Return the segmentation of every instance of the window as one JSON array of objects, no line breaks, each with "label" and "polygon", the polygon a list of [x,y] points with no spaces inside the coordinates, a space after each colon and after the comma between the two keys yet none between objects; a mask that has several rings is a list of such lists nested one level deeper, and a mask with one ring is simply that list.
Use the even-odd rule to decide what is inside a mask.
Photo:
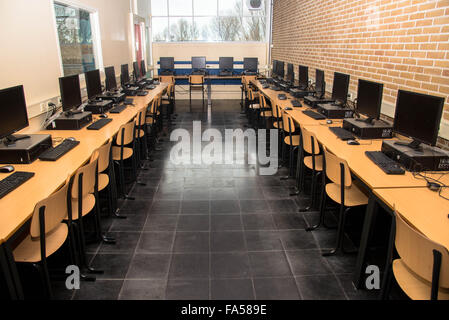
[{"label": "window", "polygon": [[96,69],[98,63],[96,55],[92,24],[92,13],[88,11],[61,3],[55,2],[54,5],[56,20],[56,24],[60,47],[62,64],[64,76],[79,74]]},{"label": "window", "polygon": [[259,10],[250,10],[247,6],[247,0],[151,0],[152,28],[152,36],[154,42],[174,41],[172,42],[186,41],[266,41],[266,34],[268,14],[268,1],[263,1],[263,8]]}]

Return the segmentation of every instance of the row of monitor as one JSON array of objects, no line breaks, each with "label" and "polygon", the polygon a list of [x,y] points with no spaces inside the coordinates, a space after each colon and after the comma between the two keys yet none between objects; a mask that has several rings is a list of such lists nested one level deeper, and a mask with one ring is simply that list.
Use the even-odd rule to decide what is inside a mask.
[{"label": "row of monitor", "polygon": [[[29,123],[23,85],[1,90],[0,91],[0,139],[7,137],[22,129],[28,127]],[[61,99],[63,111],[67,112],[77,108],[83,104],[82,99],[79,75],[74,75],[60,78],[59,80]],[[89,100],[92,100],[103,93],[100,70],[93,70],[85,73],[86,86]],[[106,81],[105,79],[106,91],[112,92],[118,89],[115,72],[115,68],[113,66],[105,68]],[[142,79],[146,74],[145,62],[143,60],[140,68],[137,62],[133,63],[134,70],[133,74],[136,81]],[[121,66],[121,72],[122,86],[127,85],[130,81],[129,71],[127,63]]]},{"label": "row of monitor", "polygon": [[[234,70],[234,57],[219,57],[219,70],[231,72]],[[175,70],[174,63],[174,57],[160,57],[160,68],[162,72],[171,71]],[[244,71],[247,72],[258,73],[258,58],[244,58]],[[192,57],[191,60],[192,69],[195,71],[202,71],[206,70],[206,57],[202,56],[203,57]]]},{"label": "row of monitor", "polygon": [[[445,98],[402,90],[399,90],[396,105],[396,109],[394,121],[394,131],[399,134],[413,139],[415,141],[433,146],[436,145],[444,107]],[[358,82],[358,90],[356,106],[356,111],[366,116],[370,119],[380,119],[383,93],[383,84],[360,79]],[[349,90],[350,76],[346,74],[335,72],[334,77],[332,95],[332,100],[339,101],[346,105]],[[315,79],[315,93],[321,98],[323,98],[326,90],[325,75],[324,71],[317,69]],[[299,85],[307,89],[309,82],[309,69],[305,66],[299,66]],[[280,78],[284,78],[284,62],[274,61],[273,66],[273,76]],[[288,64],[287,71],[287,82],[294,83],[294,69],[292,64]]]}]

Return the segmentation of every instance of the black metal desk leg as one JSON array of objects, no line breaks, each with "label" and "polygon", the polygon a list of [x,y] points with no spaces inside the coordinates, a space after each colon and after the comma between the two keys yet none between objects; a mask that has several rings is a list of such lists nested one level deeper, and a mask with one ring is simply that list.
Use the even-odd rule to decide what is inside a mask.
[{"label": "black metal desk leg", "polygon": [[1,245],[0,248],[0,271],[3,275],[6,282],[6,283],[11,300],[16,300],[18,299],[13,279],[11,275],[3,245]]},{"label": "black metal desk leg", "polygon": [[207,84],[208,90],[208,107],[211,107],[212,105],[212,89],[211,80],[209,77],[208,82],[208,86]]},{"label": "black metal desk leg", "polygon": [[370,192],[370,196],[365,217],[363,229],[360,244],[359,251],[357,259],[356,266],[353,277],[353,282],[356,288],[360,289],[362,285],[363,276],[366,257],[366,253],[370,236],[373,226],[374,217],[378,207],[376,198],[372,192]]},{"label": "black metal desk leg", "polygon": [[14,284],[16,291],[16,295],[18,300],[24,300],[24,296],[23,292],[22,285],[18,272],[16,264],[12,251],[8,242],[7,241],[4,245],[4,251],[5,255],[8,265],[10,274]]}]

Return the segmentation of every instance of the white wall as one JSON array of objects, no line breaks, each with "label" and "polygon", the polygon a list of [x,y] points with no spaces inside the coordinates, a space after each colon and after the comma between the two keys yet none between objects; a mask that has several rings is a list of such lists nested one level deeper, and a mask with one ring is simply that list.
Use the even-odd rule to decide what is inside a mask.
[{"label": "white wall", "polygon": [[[2,49],[0,51],[0,88],[4,88],[22,84],[24,85],[29,114],[31,118],[30,126],[25,132],[33,132],[39,129],[43,116],[39,116],[40,112],[40,103],[59,97],[59,89],[58,78],[62,76],[58,46],[57,34],[55,29],[53,0],[0,0],[0,41]],[[121,63],[132,63],[132,44],[130,40],[131,25],[130,6],[129,0],[71,0],[70,2],[95,9],[99,15],[100,32],[104,66],[114,65],[118,74]]]}]

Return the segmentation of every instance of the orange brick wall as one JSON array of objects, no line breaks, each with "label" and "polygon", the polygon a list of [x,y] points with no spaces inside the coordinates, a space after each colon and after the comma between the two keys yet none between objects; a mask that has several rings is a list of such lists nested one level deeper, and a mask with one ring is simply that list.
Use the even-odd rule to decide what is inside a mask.
[{"label": "orange brick wall", "polygon": [[[325,70],[328,91],[331,91],[334,71],[351,74],[350,92],[357,94],[357,80],[361,78],[384,83],[384,105],[395,106],[398,88],[446,97],[449,96],[449,0],[435,0],[431,1],[415,0],[274,0],[273,19],[273,41],[272,58],[294,64],[297,73],[297,65],[301,64],[309,66],[310,77],[314,80],[316,67]],[[446,99],[444,121],[449,121],[449,103]],[[447,141],[441,140],[440,143],[447,146]]]}]

